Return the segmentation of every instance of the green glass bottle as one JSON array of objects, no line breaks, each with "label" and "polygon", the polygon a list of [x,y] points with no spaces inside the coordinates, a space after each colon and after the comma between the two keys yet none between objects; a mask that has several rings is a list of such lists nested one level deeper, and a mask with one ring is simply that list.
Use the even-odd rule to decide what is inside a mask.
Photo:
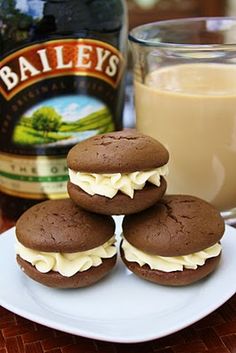
[{"label": "green glass bottle", "polygon": [[125,1],[119,0],[45,0],[0,0],[0,169],[1,210],[10,218],[16,218],[27,208],[39,201],[50,198],[63,198],[67,196],[66,190],[67,178],[66,155],[72,146],[82,140],[96,134],[112,131],[122,127],[122,116],[124,101],[124,82],[126,47],[127,25]]}]

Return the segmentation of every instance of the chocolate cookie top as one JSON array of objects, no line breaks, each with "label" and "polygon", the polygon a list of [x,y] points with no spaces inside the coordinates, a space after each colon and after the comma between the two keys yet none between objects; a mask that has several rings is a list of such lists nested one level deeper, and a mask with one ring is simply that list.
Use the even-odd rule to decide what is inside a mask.
[{"label": "chocolate cookie top", "polygon": [[69,152],[67,159],[67,163],[69,168],[75,171],[94,173],[130,173],[130,172],[147,170],[159,167],[167,163],[169,158],[169,154],[165,147],[161,143],[154,139],[130,129],[96,136],[83,141],[72,148]]},{"label": "chocolate cookie top", "polygon": [[178,256],[191,254],[205,249],[213,245],[219,241],[224,232],[224,222],[218,211],[210,204],[196,197],[184,195],[171,195],[165,197],[154,206],[138,214],[129,215],[124,218],[123,225],[123,230],[124,236],[130,244],[143,251],[150,254],[154,254],[162,256]]},{"label": "chocolate cookie top", "polygon": [[90,213],[76,206],[69,198],[65,200],[51,200],[40,203],[27,210],[19,219],[16,225],[16,235],[20,243],[28,248],[48,252],[62,252],[69,253],[88,250],[104,244],[108,240],[114,235],[115,228],[115,224],[112,217]]}]

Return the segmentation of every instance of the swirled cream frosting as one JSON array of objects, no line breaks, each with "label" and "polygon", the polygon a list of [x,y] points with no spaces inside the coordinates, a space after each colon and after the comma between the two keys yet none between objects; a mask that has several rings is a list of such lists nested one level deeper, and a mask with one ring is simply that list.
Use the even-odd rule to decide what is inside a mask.
[{"label": "swirled cream frosting", "polygon": [[59,272],[63,276],[68,277],[72,276],[78,272],[82,272],[87,270],[93,266],[96,267],[102,264],[102,259],[110,258],[114,256],[117,251],[115,245],[115,236],[114,236],[103,245],[87,251],[72,253],[65,253],[43,252],[31,249],[25,247],[18,241],[16,241],[16,254],[20,256],[21,258],[35,266],[38,271],[44,273],[51,271]]},{"label": "swirled cream frosting", "polygon": [[200,266],[204,265],[207,259],[218,256],[220,253],[222,248],[220,244],[218,243],[208,248],[198,252],[189,255],[172,257],[166,257],[155,255],[150,255],[141,251],[133,246],[123,237],[122,248],[126,259],[131,262],[135,262],[142,266],[146,264],[152,269],[159,270],[164,272],[181,271],[185,269],[191,269],[196,270]]},{"label": "swirled cream frosting", "polygon": [[80,187],[84,191],[89,194],[92,195],[98,194],[110,198],[112,198],[120,191],[133,199],[135,190],[142,190],[147,182],[149,182],[159,187],[160,185],[160,179],[168,174],[168,166],[164,164],[164,166],[154,169],[147,171],[138,171],[130,173],[124,174],[120,173],[108,174],[102,174],[79,172],[69,169],[69,175],[71,183]]}]

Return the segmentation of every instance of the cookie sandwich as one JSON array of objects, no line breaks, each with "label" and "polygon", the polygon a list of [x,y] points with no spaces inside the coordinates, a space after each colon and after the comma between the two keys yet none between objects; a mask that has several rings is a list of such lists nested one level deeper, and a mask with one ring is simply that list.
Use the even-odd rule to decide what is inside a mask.
[{"label": "cookie sandwich", "polygon": [[167,185],[164,177],[168,172],[168,168],[167,164],[169,157],[169,153],[161,143],[150,137],[137,132],[134,130],[125,130],[96,136],[81,142],[72,148],[69,152],[67,159],[70,180],[68,183],[68,192],[72,200],[80,206],[90,211],[110,215],[129,214],[141,211],[151,206],[161,199],[165,192]]},{"label": "cookie sandwich", "polygon": [[70,199],[65,200],[49,200],[36,205],[27,210],[18,220],[16,226],[16,255],[17,261],[23,272],[34,280],[50,287],[61,288],[76,288],[88,286],[102,279],[114,266],[116,262],[116,252],[114,232],[115,230],[115,225],[112,217],[94,214],[92,214],[76,206]]},{"label": "cookie sandwich", "polygon": [[197,281],[207,276],[216,269],[219,263],[221,254],[221,247],[220,240],[224,232],[224,222],[218,211],[210,204],[198,198],[192,196],[178,195],[165,196],[158,204],[136,215],[130,215],[125,217],[123,223],[123,239],[120,247],[122,260],[129,270],[142,278],[152,282],[164,285],[176,286],[187,285]]}]

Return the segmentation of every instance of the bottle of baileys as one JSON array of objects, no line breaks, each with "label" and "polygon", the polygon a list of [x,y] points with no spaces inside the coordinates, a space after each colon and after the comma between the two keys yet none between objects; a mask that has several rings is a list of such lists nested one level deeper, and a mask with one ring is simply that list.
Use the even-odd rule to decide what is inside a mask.
[{"label": "bottle of baileys", "polygon": [[127,28],[125,2],[120,0],[0,0],[0,185],[2,210],[11,218],[17,218],[28,206],[45,199],[66,197],[67,174],[66,155],[71,147],[82,140],[97,134],[111,131],[122,128],[122,115],[124,99],[124,77]]}]

